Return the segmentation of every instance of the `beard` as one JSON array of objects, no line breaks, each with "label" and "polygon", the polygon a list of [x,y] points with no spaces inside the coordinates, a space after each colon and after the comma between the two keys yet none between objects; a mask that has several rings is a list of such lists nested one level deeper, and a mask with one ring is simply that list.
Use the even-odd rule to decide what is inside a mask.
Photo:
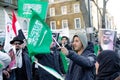
[{"label": "beard", "polygon": [[73,50],[77,53],[83,49],[82,45],[81,47],[73,47]]}]

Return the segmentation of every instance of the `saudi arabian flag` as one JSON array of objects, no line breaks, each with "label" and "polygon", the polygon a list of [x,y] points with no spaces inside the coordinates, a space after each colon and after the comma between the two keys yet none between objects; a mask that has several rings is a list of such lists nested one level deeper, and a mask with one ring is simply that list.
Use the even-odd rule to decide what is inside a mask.
[{"label": "saudi arabian flag", "polygon": [[57,71],[52,68],[45,66],[44,66],[36,61],[34,61],[37,65],[45,70],[55,77],[59,80],[64,80],[64,79]]},{"label": "saudi arabian flag", "polygon": [[49,27],[40,17],[36,12],[32,10],[32,15],[33,13],[31,20],[30,21],[28,33],[28,49],[31,57],[32,56],[33,56],[37,54],[43,54],[50,53],[50,47],[52,40],[52,33]]},{"label": "saudi arabian flag", "polygon": [[67,73],[69,65],[69,61],[67,57],[66,57],[64,53],[60,52],[60,57],[61,57],[64,69],[65,72]]},{"label": "saudi arabian flag", "polygon": [[[36,11],[38,13],[38,15],[40,15],[40,17],[44,20],[44,19],[46,19],[47,9],[48,9],[48,0],[18,0],[18,16],[20,16],[20,17],[24,17],[24,18],[31,18],[32,15],[32,10]],[[31,9],[33,9],[31,10]]]}]

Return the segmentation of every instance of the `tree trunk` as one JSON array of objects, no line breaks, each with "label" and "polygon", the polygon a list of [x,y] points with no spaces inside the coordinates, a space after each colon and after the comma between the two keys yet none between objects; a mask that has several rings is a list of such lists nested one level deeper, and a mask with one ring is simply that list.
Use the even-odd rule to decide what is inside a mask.
[{"label": "tree trunk", "polygon": [[85,27],[89,27],[89,13],[87,9],[87,4],[86,6],[85,0],[80,0],[80,7],[83,17],[85,23]]},{"label": "tree trunk", "polygon": [[[90,0],[80,0],[80,7],[83,17],[85,25],[85,28],[92,28],[91,21],[90,7]],[[88,38],[88,40],[92,41],[92,35],[93,34],[89,33]]]},{"label": "tree trunk", "polygon": [[106,4],[105,0],[103,0],[103,10],[102,23],[102,28],[106,28],[105,20],[106,8]]}]

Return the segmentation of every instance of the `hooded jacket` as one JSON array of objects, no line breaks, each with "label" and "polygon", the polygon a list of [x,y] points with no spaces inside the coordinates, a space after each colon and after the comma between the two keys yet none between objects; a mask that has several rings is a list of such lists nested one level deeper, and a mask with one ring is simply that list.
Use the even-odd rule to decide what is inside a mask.
[{"label": "hooded jacket", "polygon": [[69,51],[69,54],[66,56],[70,59],[70,63],[68,71],[66,75],[66,79],[64,80],[95,80],[95,68],[96,56],[94,54],[94,48],[92,43],[87,41],[87,35],[86,37],[85,33],[79,33],[81,32],[74,34],[77,35],[80,39],[83,45],[84,49],[83,53],[80,55],[78,54],[74,51]]},{"label": "hooded jacket", "polygon": [[97,79],[95,80],[113,80],[120,75],[120,60],[118,56],[118,54],[111,50],[105,50],[101,52],[98,56],[97,60],[99,64],[98,72],[97,77]]},{"label": "hooded jacket", "polygon": [[1,63],[0,72],[0,80],[3,80],[2,73],[3,68],[6,68],[9,64],[11,60],[10,56],[6,53],[4,53],[0,51],[0,65]]}]

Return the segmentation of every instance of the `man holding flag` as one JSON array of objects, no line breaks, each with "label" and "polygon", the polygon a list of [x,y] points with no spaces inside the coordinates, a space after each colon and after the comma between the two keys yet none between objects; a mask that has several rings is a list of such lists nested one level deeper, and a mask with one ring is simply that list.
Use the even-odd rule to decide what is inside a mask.
[{"label": "man holding flag", "polygon": [[[27,41],[28,43],[27,47],[28,47],[29,54],[31,57],[41,55],[46,55],[50,57],[49,55],[51,55],[50,52],[51,52],[50,47],[52,40],[52,33],[50,29],[46,23],[44,22],[46,15],[47,11],[46,13],[48,6],[48,0],[19,0],[18,3],[19,3],[18,8],[18,15],[22,17],[31,18],[30,21],[28,33],[28,37]],[[51,76],[49,77],[54,77],[54,78],[63,80],[63,79],[60,74],[59,74],[53,69],[50,68],[54,68],[48,65],[49,66],[45,65],[44,66],[41,62],[40,64],[41,57],[40,59],[39,57],[37,62],[36,58],[34,62],[40,67],[38,68],[43,68],[41,69],[48,72],[45,72]],[[46,64],[49,64],[49,58],[47,62],[47,57],[44,56],[44,59],[46,59]],[[44,80],[48,80],[49,78],[48,76],[48,78],[45,76],[48,79],[42,79]],[[55,80],[52,78],[49,79],[51,80]],[[53,55],[52,53],[52,57],[56,57]],[[51,64],[53,66],[53,60]],[[39,75],[39,77],[41,76],[43,75]],[[40,70],[39,73],[41,72]]]},{"label": "man holding flag", "polygon": [[55,47],[54,48],[52,43],[51,45],[52,41],[52,33],[49,27],[48,26],[41,18],[37,13],[33,11],[33,15],[30,21],[29,31],[28,32],[28,48],[30,56],[35,56],[36,59],[37,57],[38,63],[36,63],[40,65],[38,69],[39,79],[40,80],[55,80],[59,79],[63,80],[61,76],[59,75],[63,73],[61,72],[65,73],[63,72],[65,71],[62,71],[63,66],[62,68],[62,63],[59,62],[61,62],[60,60],[60,56],[58,52]]},{"label": "man holding flag", "polygon": [[[6,26],[6,36],[7,36],[5,42],[5,44],[7,44],[7,46],[10,45],[12,46],[10,48],[6,48],[6,45],[5,46],[5,47],[9,54],[11,58],[11,61],[9,65],[8,69],[5,70],[8,71],[10,74],[9,80],[15,80],[13,79],[18,80],[31,80],[32,78],[32,67],[30,59],[28,55],[27,51],[24,50],[23,47],[24,49],[23,45],[25,37],[22,31],[18,22],[15,14],[13,10],[12,15],[12,20],[11,24],[13,25],[9,26]],[[6,16],[4,17],[6,17],[10,20],[6,12],[5,11]],[[8,34],[7,33],[11,33],[11,36]],[[7,19],[5,20],[7,21]],[[5,22],[7,23],[9,22]]]},{"label": "man holding flag", "polygon": [[9,54],[11,58],[11,61],[8,68],[5,70],[8,71],[10,75],[9,80],[15,80],[13,79],[18,80],[32,80],[32,65],[29,57],[27,52],[25,51],[24,50],[22,44],[24,43],[22,39],[18,36],[17,36],[13,38],[14,39],[10,41],[10,45],[11,43],[15,48],[14,50],[14,48],[9,51]]}]

